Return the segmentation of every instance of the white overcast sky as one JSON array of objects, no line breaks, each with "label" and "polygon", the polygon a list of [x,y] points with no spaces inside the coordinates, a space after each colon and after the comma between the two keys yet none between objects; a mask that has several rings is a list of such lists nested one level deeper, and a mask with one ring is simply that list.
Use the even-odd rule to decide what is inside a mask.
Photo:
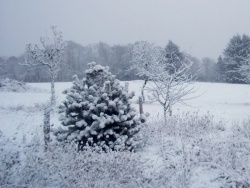
[{"label": "white overcast sky", "polygon": [[220,55],[232,36],[238,34],[245,34],[250,35],[250,0],[0,0],[0,56],[9,56],[13,55],[17,56],[24,53],[26,43],[39,43],[39,38],[49,32],[50,25],[57,25],[62,32],[66,40],[71,40],[84,45],[101,41],[110,44],[124,44],[133,43],[139,40],[147,40],[164,47],[170,39],[175,43],[180,46],[181,50],[185,51],[199,58],[206,57],[211,57],[215,59]]}]

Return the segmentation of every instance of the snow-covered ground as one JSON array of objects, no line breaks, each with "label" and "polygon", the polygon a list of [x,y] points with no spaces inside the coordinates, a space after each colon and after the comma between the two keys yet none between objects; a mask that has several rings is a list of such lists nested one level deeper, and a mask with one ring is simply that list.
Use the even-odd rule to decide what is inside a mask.
[{"label": "snow-covered ground", "polygon": [[[50,83],[30,83],[29,86],[36,88],[40,88],[42,90],[35,90],[28,92],[19,93],[15,92],[0,92],[0,133],[4,135],[5,137],[13,139],[16,144],[20,143],[30,139],[35,135],[39,135],[42,131],[43,117],[43,109],[50,98]],[[207,115],[208,113],[214,116],[214,120],[218,121],[222,120],[226,126],[230,127],[233,122],[239,122],[244,120],[250,118],[250,89],[249,85],[213,83],[195,83],[194,85],[197,91],[193,96],[194,98],[188,101],[187,100],[188,106],[177,104],[173,107],[173,114],[176,115],[191,112],[189,113],[196,112],[201,115]],[[144,106],[144,112],[149,112],[150,114],[149,121],[156,122],[162,119],[163,113],[162,107],[156,103],[151,103],[147,102]],[[133,99],[133,106],[138,109],[137,99],[140,94],[140,89],[143,83],[141,80],[129,81],[129,91],[134,91],[136,96]],[[65,96],[62,91],[72,86],[71,81],[66,83],[56,83],[56,88],[57,102],[64,100]],[[158,149],[152,145],[146,150],[151,159],[160,159],[157,155]],[[57,115],[55,112],[51,119],[51,123],[55,126],[60,126]],[[205,179],[209,177],[203,176],[203,180],[202,183],[210,181]],[[209,185],[203,187],[209,187],[213,184]],[[120,83],[124,85],[126,83],[122,82]],[[166,144],[162,144],[162,146],[167,146]]]},{"label": "snow-covered ground", "polygon": [[[176,104],[173,108],[173,114],[181,114],[185,112],[197,112],[201,115],[205,115],[209,113],[214,116],[215,120],[222,120],[228,123],[229,126],[232,121],[240,121],[244,119],[250,118],[250,88],[248,85],[236,84],[212,83],[195,83],[194,85],[198,92],[192,95],[196,98],[187,101],[188,105]],[[30,83],[29,85],[35,88],[40,88],[42,92],[25,92],[21,93],[13,92],[0,92],[0,116],[0,130],[5,134],[9,136],[13,136],[16,134],[24,134],[27,132],[36,130],[43,122],[42,110],[45,103],[49,101],[50,97],[50,83]],[[163,116],[163,111],[161,106],[155,102],[156,103],[146,103],[144,106],[144,111],[150,113],[150,120],[157,120]],[[133,99],[133,106],[138,109],[137,99],[140,94],[140,89],[144,82],[140,80],[129,81],[129,91],[135,91],[135,96]],[[56,83],[56,88],[57,102],[59,103],[65,99],[65,95],[61,93],[64,90],[71,87],[72,83],[70,82],[66,82],[62,83]],[[59,122],[56,116],[52,120],[55,125],[59,125]],[[124,85],[126,83],[122,82],[120,83]]]},{"label": "snow-covered ground", "polygon": [[[212,83],[205,83],[199,82],[194,84],[194,86],[197,90],[197,92],[191,95],[195,97],[187,102],[188,105],[176,104],[173,108],[173,114],[185,112],[189,111],[193,112],[194,111],[199,111],[200,115],[208,113],[214,115],[216,119],[223,119],[229,121],[239,120],[244,119],[250,117],[250,88],[248,85],[236,84]],[[159,114],[161,116],[164,114],[160,105],[156,103],[153,104],[149,104],[145,105],[145,111],[151,112],[149,113],[154,116]],[[130,84],[130,90],[135,91],[138,97],[140,93],[140,89],[142,85],[142,81],[131,81]]]},{"label": "snow-covered ground", "polygon": [[[250,86],[242,84],[236,84],[214,83],[206,83],[198,82],[193,85],[198,91],[189,97],[195,97],[187,102],[188,105],[176,104],[173,108],[173,114],[190,111],[198,111],[202,114],[206,114],[208,112],[212,114],[219,119],[224,119],[230,121],[245,119],[250,117]],[[160,105],[156,103],[149,104],[149,103],[144,106],[145,111],[156,117],[163,115],[163,111]],[[144,82],[140,80],[129,81],[129,91],[134,91],[136,96],[132,99],[135,103],[137,101],[140,94],[140,90]],[[20,94],[20,101],[16,102],[18,105],[22,101],[24,102],[21,104],[28,104],[32,101],[34,103],[39,103],[42,101],[46,101],[49,97],[43,94],[39,94],[38,98],[35,93],[33,99],[32,96],[27,97],[28,101],[23,100]],[[69,82],[65,83],[56,83],[56,90],[58,98],[58,101],[62,101],[66,97],[61,93],[65,89],[71,87],[72,83]],[[33,84],[30,84],[31,86],[49,90],[51,86],[47,83],[37,83]],[[10,101],[7,101],[3,104],[10,103]],[[133,107],[137,108],[137,104]],[[121,84],[125,85],[123,81]],[[14,100],[13,101],[18,100],[18,98]],[[0,102],[0,106],[2,105]],[[32,98],[32,100],[29,99]]]}]

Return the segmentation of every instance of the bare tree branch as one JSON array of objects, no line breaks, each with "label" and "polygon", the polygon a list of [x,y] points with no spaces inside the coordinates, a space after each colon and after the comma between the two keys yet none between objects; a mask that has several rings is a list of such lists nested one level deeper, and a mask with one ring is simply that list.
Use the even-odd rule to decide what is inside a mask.
[{"label": "bare tree branch", "polygon": [[62,33],[57,31],[55,26],[52,26],[51,29],[53,34],[53,38],[51,41],[49,37],[41,37],[40,40],[42,46],[40,47],[37,45],[32,46],[31,44],[26,44],[26,49],[27,55],[33,60],[28,62],[27,57],[25,61],[22,65],[31,66],[35,66],[40,65],[44,66],[49,74],[51,79],[51,105],[55,105],[55,94],[54,83],[60,69],[61,63],[61,59],[66,45],[63,39]]},{"label": "bare tree branch", "polygon": [[[197,90],[190,85],[193,83],[194,77],[190,76],[189,72],[192,66],[192,63],[189,59],[185,61],[181,61],[181,59],[177,57],[174,57],[174,59],[178,60],[178,65],[166,63],[166,58],[163,49],[153,44],[148,42],[143,41],[135,44],[133,56],[131,63],[132,63],[131,69],[135,69],[138,75],[142,77],[147,81],[150,81],[148,86],[144,85],[142,90],[147,90],[149,94],[149,99],[152,101],[157,101],[163,107],[164,111],[164,118],[168,110],[171,116],[172,110],[172,105],[179,103],[185,104],[185,101],[192,99],[193,97],[185,97],[195,92]],[[176,56],[176,54],[171,55]]]}]

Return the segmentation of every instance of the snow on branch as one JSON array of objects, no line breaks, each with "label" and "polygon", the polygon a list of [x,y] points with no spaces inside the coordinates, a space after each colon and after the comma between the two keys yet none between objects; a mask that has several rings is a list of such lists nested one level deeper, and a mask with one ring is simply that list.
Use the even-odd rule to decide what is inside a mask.
[{"label": "snow on branch", "polygon": [[55,106],[55,89],[54,87],[55,79],[57,76],[61,66],[61,59],[66,45],[63,39],[62,33],[57,31],[55,26],[52,26],[51,28],[53,35],[53,40],[48,37],[40,37],[41,47],[37,45],[32,46],[31,44],[26,45],[26,52],[28,56],[33,60],[31,62],[26,59],[24,64],[21,65],[31,66],[34,66],[41,65],[45,67],[48,72],[50,77],[51,87],[51,106]]},{"label": "snow on branch", "polygon": [[[142,97],[144,89],[148,91],[150,100],[159,102],[164,109],[164,115],[166,118],[166,112],[169,111],[170,116],[172,112],[172,105],[179,102],[180,103],[185,104],[185,101],[190,99],[194,97],[185,97],[197,91],[190,85],[193,83],[194,77],[189,74],[189,72],[192,66],[192,62],[190,60],[186,60],[183,56],[183,60],[177,57],[175,58],[178,63],[168,63],[163,49],[157,46],[152,43],[142,41],[136,43],[133,52],[132,64],[131,69],[136,70],[137,74],[145,80],[144,84],[142,88]],[[148,81],[150,81],[150,86],[145,87]]]},{"label": "snow on branch", "polygon": [[53,35],[53,40],[48,37],[40,37],[41,47],[37,45],[32,46],[31,44],[27,44],[26,47],[26,51],[28,56],[32,58],[35,61],[28,61],[26,58],[25,63],[21,64],[23,65],[31,66],[42,65],[46,67],[47,67],[48,72],[52,75],[57,76],[58,71],[60,70],[60,66],[62,55],[66,46],[65,41],[64,43],[62,33],[57,31],[55,26],[52,26],[51,28]]}]

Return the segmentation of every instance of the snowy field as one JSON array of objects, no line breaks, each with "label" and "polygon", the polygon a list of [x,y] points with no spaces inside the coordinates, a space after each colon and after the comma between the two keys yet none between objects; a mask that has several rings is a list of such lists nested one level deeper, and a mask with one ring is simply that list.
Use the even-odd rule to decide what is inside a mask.
[{"label": "snowy field", "polygon": [[[173,115],[192,114],[198,114],[198,116],[213,116],[213,120],[216,122],[222,122],[226,129],[238,122],[241,122],[250,118],[250,87],[246,85],[234,84],[208,83],[195,83],[194,85],[197,91],[194,95],[196,97],[188,101],[187,100],[188,106],[178,104],[173,107]],[[20,143],[29,142],[31,138],[37,135],[41,135],[43,120],[43,109],[50,97],[50,83],[31,83],[30,86],[42,89],[35,92],[25,92],[21,93],[11,92],[0,92],[0,132],[4,137],[11,138],[18,147]],[[147,102],[144,106],[144,112],[149,112],[149,125],[153,125],[158,122],[162,122],[163,111],[161,106],[156,103],[151,103]],[[206,172],[211,175],[204,174],[199,176],[199,169],[197,169],[194,178],[197,183],[195,187],[219,187],[219,184],[208,182],[211,181],[213,172]],[[147,146],[144,152],[150,158],[155,161],[161,161],[166,153],[162,152],[159,154],[157,146],[152,145],[153,141],[147,141],[152,144]],[[133,106],[138,109],[137,99],[140,94],[140,89],[143,83],[143,81],[129,81],[129,91],[135,91],[135,96],[133,99]],[[66,97],[62,93],[63,90],[71,87],[72,83],[56,83],[56,88],[57,102],[59,103]],[[53,113],[51,120],[51,123],[56,127],[60,126],[57,114]],[[167,147],[166,143],[162,143],[161,147]],[[229,134],[229,132],[221,132],[220,134]],[[167,135],[159,135],[159,137],[163,137]],[[124,81],[120,83],[124,85]],[[151,127],[149,130],[153,130]]]},{"label": "snowy field", "polygon": [[[194,85],[197,91],[193,96],[198,96],[188,101],[187,100],[188,105],[176,104],[173,108],[173,114],[180,114],[188,112],[197,112],[201,115],[205,115],[209,113],[214,116],[215,120],[222,120],[230,125],[234,121],[239,121],[250,118],[250,88],[248,85],[215,83],[195,83]],[[30,86],[42,89],[42,92],[27,92],[23,93],[9,92],[0,92],[1,101],[0,102],[0,130],[5,134],[9,136],[14,136],[17,131],[19,135],[27,131],[34,130],[42,124],[42,116],[43,112],[41,110],[44,105],[49,101],[50,95],[50,83],[31,83]],[[146,103],[144,106],[144,111],[150,113],[150,119],[156,120],[162,118],[163,114],[162,107],[156,103]],[[143,82],[139,80],[129,82],[129,91],[135,91],[135,96],[133,99],[133,106],[138,110],[138,105],[136,102],[140,93],[140,89],[143,84]],[[64,101],[65,96],[62,91],[72,86],[72,82],[67,82],[65,83],[56,83],[56,88],[57,102]],[[52,123],[58,124],[57,118],[54,118]],[[20,128],[21,132],[15,130],[19,130]],[[124,85],[124,82],[120,83]]]}]

